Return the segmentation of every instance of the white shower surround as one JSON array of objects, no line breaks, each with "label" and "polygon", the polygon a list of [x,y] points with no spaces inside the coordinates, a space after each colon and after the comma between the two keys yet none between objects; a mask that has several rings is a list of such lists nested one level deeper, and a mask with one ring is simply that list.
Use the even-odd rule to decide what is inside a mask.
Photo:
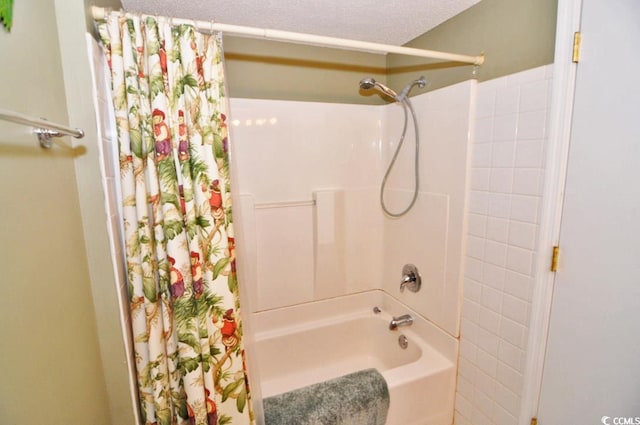
[{"label": "white shower surround", "polygon": [[[262,312],[250,316],[246,326],[264,328],[260,323],[266,314],[279,311],[298,311],[291,320],[304,317],[310,302],[328,299],[339,300],[350,294],[380,289],[419,315],[443,337],[451,338],[455,355],[446,355],[455,366],[457,357],[466,223],[467,174],[476,82],[469,81],[412,98],[420,130],[420,191],[415,207],[401,219],[385,218],[379,204],[379,186],[388,163],[397,145],[403,123],[402,109],[399,105],[371,106],[266,100],[231,99],[231,126],[232,171],[234,179],[234,210],[239,273],[245,289],[245,311]],[[412,196],[414,137],[410,122],[407,139],[388,182],[387,207],[393,211],[402,209]],[[402,266],[406,263],[417,264],[423,279],[423,288],[417,293],[399,291]],[[452,401],[456,385],[439,383],[435,376],[421,381],[421,391]],[[255,384],[269,382],[255,361],[261,357],[258,351],[252,356],[254,345],[248,344],[247,350],[254,381],[254,397],[259,400],[261,390],[268,394],[270,388]],[[425,415],[436,415],[448,423],[453,413],[452,403],[446,402],[451,411],[443,417],[438,409],[410,409],[417,425]],[[421,397],[417,396],[413,402],[420,404]]]},{"label": "white shower surround", "polygon": [[[383,289],[454,336],[458,335],[463,250],[465,229],[464,222],[468,148],[476,82],[469,81],[412,98],[421,133],[421,189],[415,209],[399,220],[384,218],[378,202],[379,185],[402,128],[403,112],[398,105],[372,106],[267,100],[231,99],[231,141],[236,190],[240,195],[235,205],[239,229],[240,267],[244,273],[252,311],[260,311],[373,289]],[[389,208],[399,210],[410,198],[413,187],[412,155],[414,147],[411,126],[405,144],[389,181]],[[399,292],[402,266],[405,262],[417,265],[423,277],[423,288],[419,293]],[[297,203],[315,200],[315,205]]]}]

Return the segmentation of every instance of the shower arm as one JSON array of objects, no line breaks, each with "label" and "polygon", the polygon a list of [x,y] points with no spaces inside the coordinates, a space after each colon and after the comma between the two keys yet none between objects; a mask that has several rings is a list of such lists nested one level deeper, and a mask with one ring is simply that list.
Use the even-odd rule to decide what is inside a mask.
[{"label": "shower arm", "polygon": [[410,91],[413,87],[417,85],[418,87],[423,88],[427,85],[427,81],[425,77],[421,75],[421,77],[411,82],[405,86],[405,87],[397,97],[396,95],[396,100],[400,102],[401,101],[407,98],[408,95]]}]

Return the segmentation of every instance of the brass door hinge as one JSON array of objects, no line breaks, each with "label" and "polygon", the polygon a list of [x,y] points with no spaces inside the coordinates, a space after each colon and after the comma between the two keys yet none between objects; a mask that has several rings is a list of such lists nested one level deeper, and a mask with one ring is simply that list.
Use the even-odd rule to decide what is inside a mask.
[{"label": "brass door hinge", "polygon": [[572,62],[574,63],[578,63],[580,58],[581,33],[579,31],[574,33],[573,44]]},{"label": "brass door hinge", "polygon": [[554,246],[552,250],[552,255],[551,262],[550,271],[555,272],[558,270],[559,256],[560,251],[559,246]]},{"label": "brass door hinge", "polygon": [[538,418],[534,417],[532,418],[531,419],[531,425],[537,425],[538,423],[537,419]]}]

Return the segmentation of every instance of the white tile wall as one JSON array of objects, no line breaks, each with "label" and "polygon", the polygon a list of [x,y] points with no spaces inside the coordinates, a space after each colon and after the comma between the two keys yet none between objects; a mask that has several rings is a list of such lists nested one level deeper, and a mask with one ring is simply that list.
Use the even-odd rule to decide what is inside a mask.
[{"label": "white tile wall", "polygon": [[471,164],[470,199],[460,346],[460,356],[455,418],[456,425],[515,425],[519,415],[531,298],[542,183],[544,173],[543,162],[553,66],[549,65],[478,84],[475,136]]}]

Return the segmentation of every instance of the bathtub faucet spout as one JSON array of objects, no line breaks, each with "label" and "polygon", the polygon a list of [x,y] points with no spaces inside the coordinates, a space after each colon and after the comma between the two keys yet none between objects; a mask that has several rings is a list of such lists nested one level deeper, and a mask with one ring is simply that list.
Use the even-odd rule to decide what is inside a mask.
[{"label": "bathtub faucet spout", "polygon": [[398,327],[409,326],[413,323],[413,319],[411,315],[410,314],[406,314],[404,315],[398,316],[394,316],[390,322],[389,327],[390,330],[396,330]]}]

